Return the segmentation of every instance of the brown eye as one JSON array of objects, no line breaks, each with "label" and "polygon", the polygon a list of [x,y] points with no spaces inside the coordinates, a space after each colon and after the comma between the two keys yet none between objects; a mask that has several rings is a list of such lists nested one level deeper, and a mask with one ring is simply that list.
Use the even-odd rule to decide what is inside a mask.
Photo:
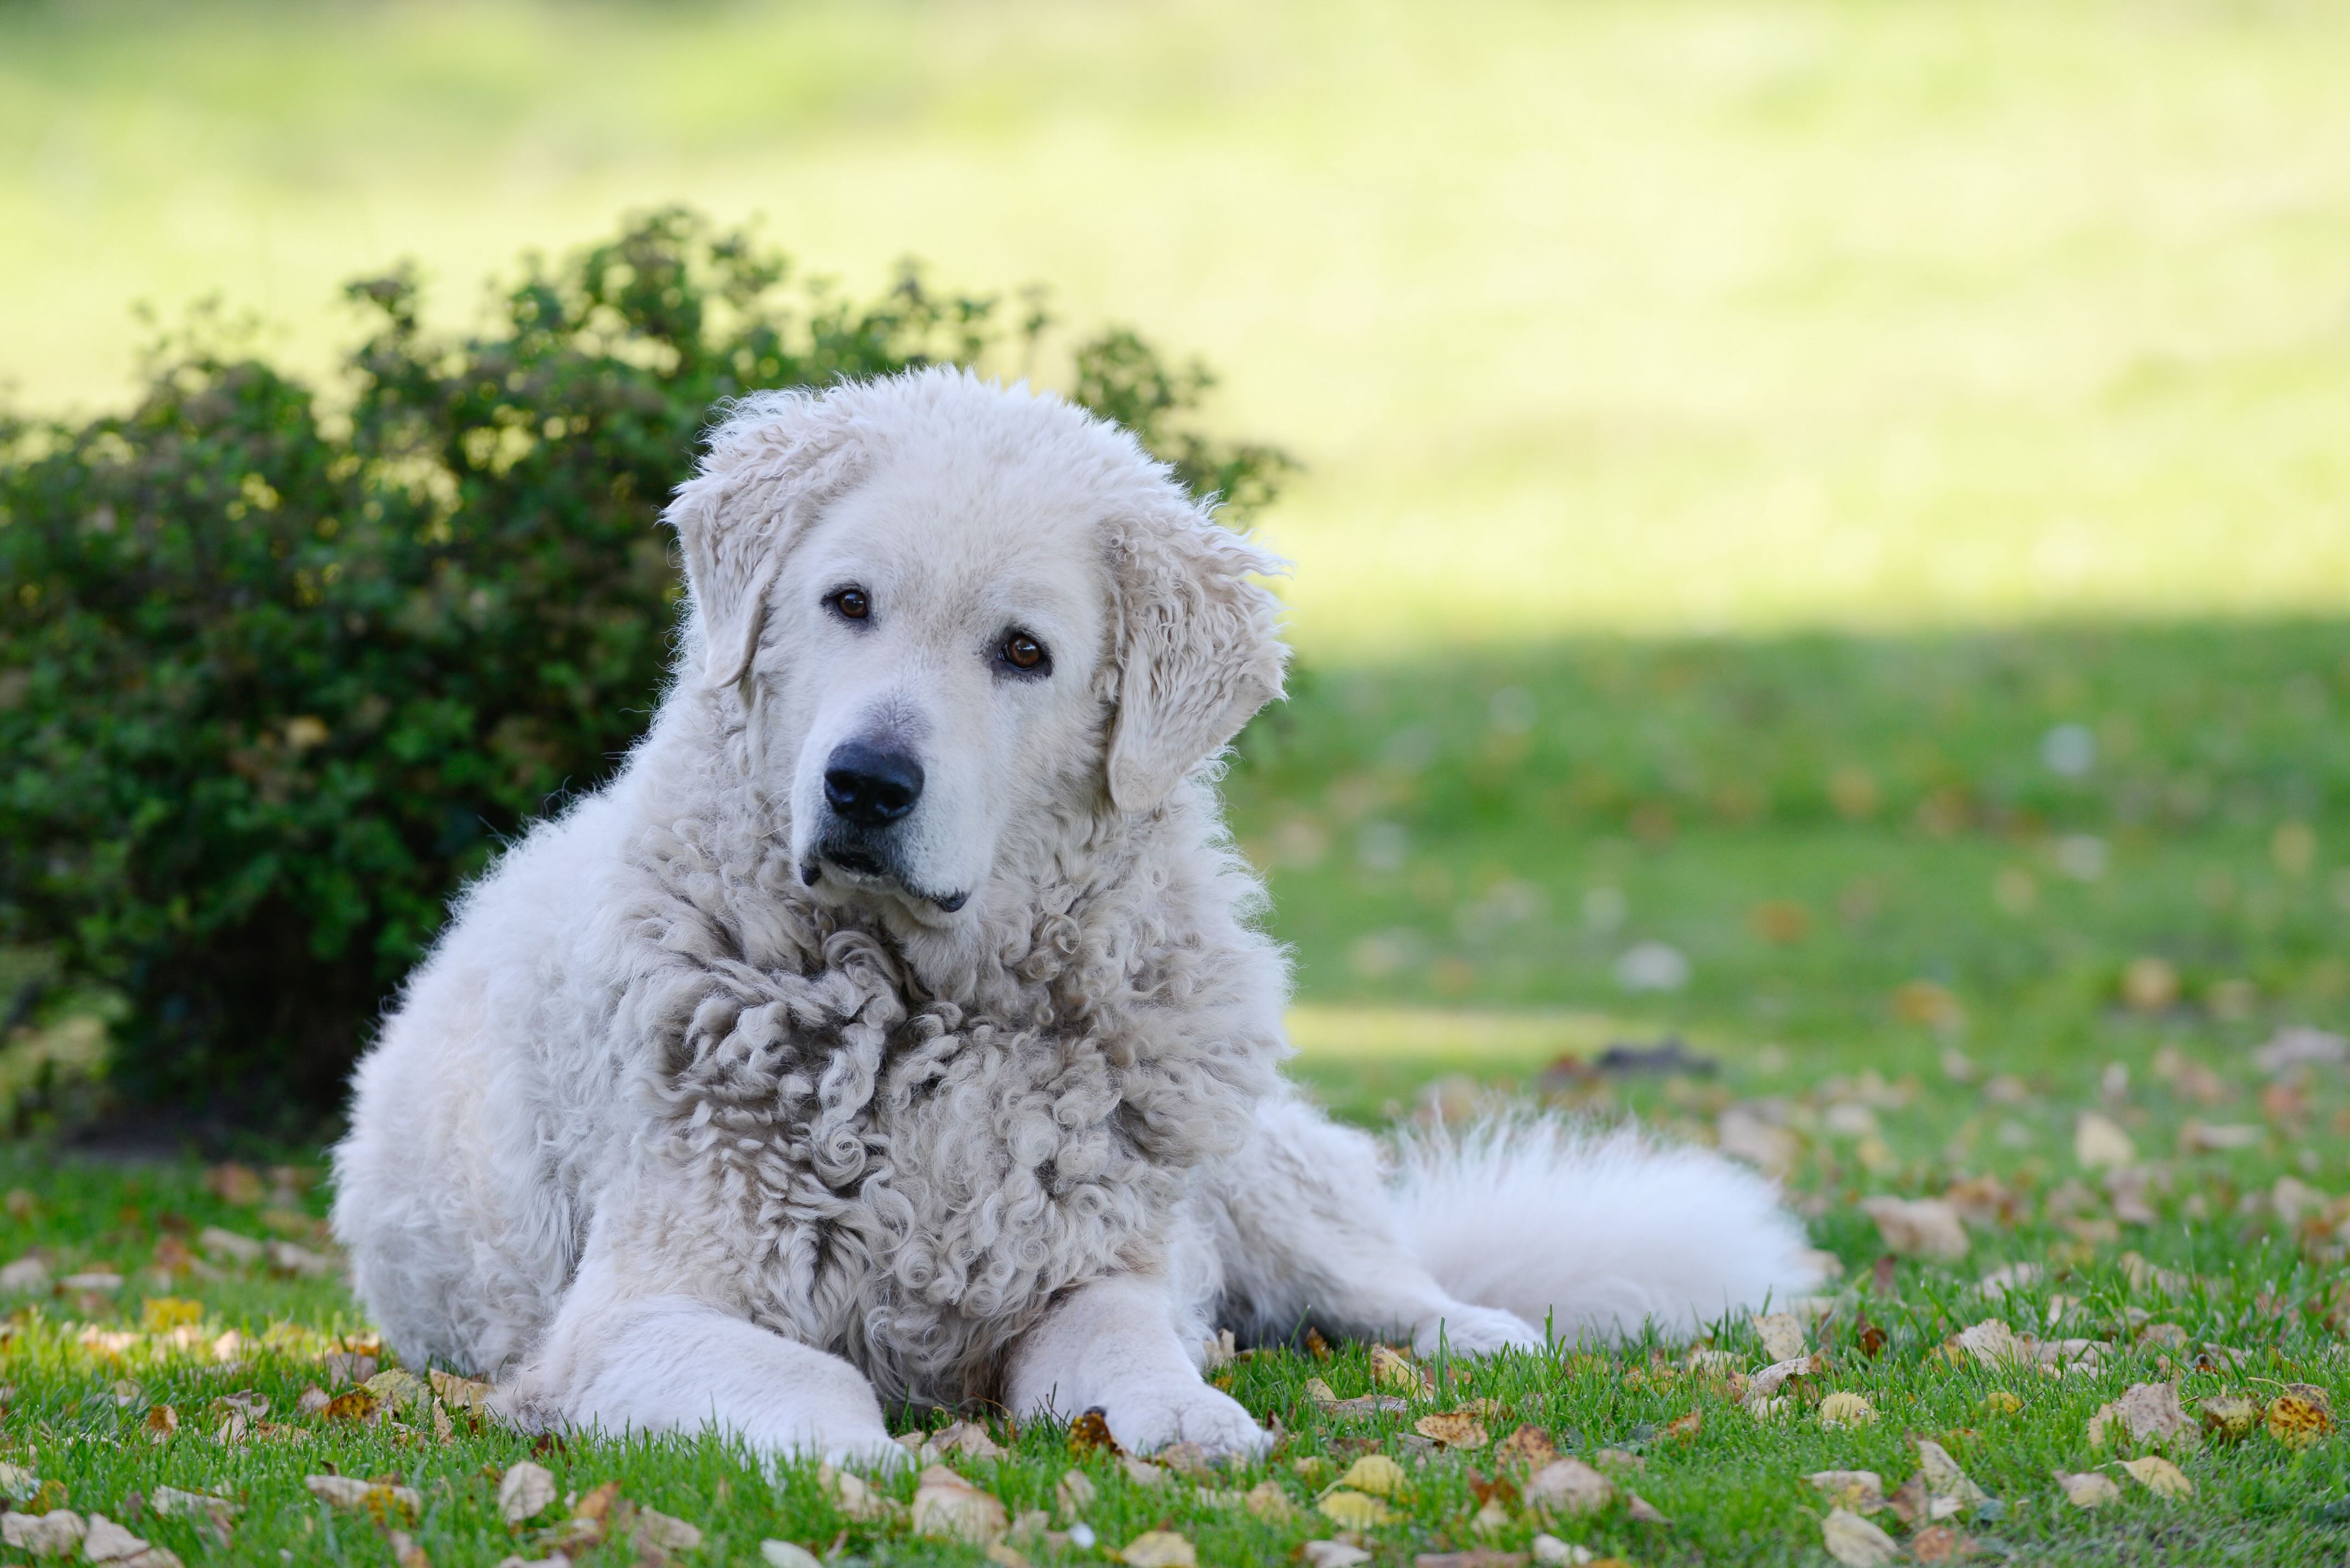
[{"label": "brown eye", "polygon": [[1046,651],[1041,644],[1029,634],[1015,630],[1006,635],[1000,649],[1000,656],[1004,663],[1022,672],[1035,672],[1046,668],[1048,662]]},{"label": "brown eye", "polygon": [[826,601],[835,611],[845,618],[852,620],[863,620],[868,617],[870,608],[868,597],[865,590],[855,586],[836,590]]}]

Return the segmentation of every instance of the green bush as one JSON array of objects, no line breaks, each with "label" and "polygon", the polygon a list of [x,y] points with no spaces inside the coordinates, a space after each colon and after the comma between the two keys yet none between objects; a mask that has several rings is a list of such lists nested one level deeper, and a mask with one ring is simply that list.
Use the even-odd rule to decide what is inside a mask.
[{"label": "green bush", "polygon": [[[335,401],[212,330],[166,342],[133,411],[84,422],[0,421],[0,940],[49,949],[64,981],[110,986],[127,999],[111,1077],[130,1102],[182,1106],[200,1119],[301,1131],[331,1109],[375,1013],[440,924],[446,898],[520,826],[600,778],[639,733],[664,675],[681,587],[670,541],[654,524],[715,401],[753,388],[828,383],[933,362],[1024,362],[1048,323],[992,297],[933,293],[910,268],[881,299],[850,301],[750,240],[674,210],[652,214],[555,269],[534,260],[487,331],[454,339],[420,327],[418,281],[406,271],[349,286],[373,321]],[[1207,376],[1169,368],[1133,334],[1116,330],[1075,348],[1076,398],[1131,425],[1198,489],[1260,502],[1285,462],[1269,448],[1213,443],[1191,424]]]}]

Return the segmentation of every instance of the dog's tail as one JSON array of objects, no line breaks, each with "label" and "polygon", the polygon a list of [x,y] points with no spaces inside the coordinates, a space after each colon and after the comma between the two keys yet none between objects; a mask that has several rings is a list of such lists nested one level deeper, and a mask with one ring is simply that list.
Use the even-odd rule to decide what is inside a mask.
[{"label": "dog's tail", "polygon": [[1644,1322],[1685,1337],[1724,1315],[1806,1293],[1819,1280],[1818,1260],[1771,1183],[1706,1149],[1659,1146],[1633,1127],[1590,1130],[1547,1113],[1518,1112],[1412,1132],[1399,1144],[1395,1203],[1400,1241],[1448,1292],[1468,1302],[1506,1311],[1567,1343],[1638,1332]]}]

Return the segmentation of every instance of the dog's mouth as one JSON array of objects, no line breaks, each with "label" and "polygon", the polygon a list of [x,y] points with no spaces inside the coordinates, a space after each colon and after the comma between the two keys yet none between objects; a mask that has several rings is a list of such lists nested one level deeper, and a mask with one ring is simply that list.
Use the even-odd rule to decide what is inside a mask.
[{"label": "dog's mouth", "polygon": [[920,888],[870,851],[851,845],[827,844],[812,852],[799,867],[804,885],[814,887],[829,876],[837,884],[898,893],[950,915],[959,911],[968,900],[968,892],[938,893]]}]

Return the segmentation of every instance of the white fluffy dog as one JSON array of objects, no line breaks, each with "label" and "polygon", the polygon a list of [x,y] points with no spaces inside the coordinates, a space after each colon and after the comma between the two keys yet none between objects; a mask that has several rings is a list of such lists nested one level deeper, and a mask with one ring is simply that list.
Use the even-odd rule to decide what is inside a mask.
[{"label": "white fluffy dog", "polygon": [[1305,1325],[1476,1354],[1659,1324],[1671,1332],[1811,1282],[1802,1235],[1763,1182],[1711,1156],[1522,1118],[1407,1146],[1396,1174],[1369,1138],[1326,1120],[1281,1079],[1286,971],[1220,818],[1212,760],[1284,680],[1267,555],[1218,524],[1127,434],[1058,400],[938,369],[823,393],[762,393],[735,404],[671,507],[693,597],[676,677],[647,735],[612,783],[523,838],[467,895],[358,1074],[351,1132],[337,1151],[334,1220],[365,1303],[402,1356],[492,1375],[519,1420],[633,1430],[723,1428],[770,1452],[893,1462],[881,1405],[999,1402],[1022,1414],[1099,1409],[1125,1448],[1259,1451],[1267,1434],[1198,1369],[1215,1326],[1277,1341]]}]

